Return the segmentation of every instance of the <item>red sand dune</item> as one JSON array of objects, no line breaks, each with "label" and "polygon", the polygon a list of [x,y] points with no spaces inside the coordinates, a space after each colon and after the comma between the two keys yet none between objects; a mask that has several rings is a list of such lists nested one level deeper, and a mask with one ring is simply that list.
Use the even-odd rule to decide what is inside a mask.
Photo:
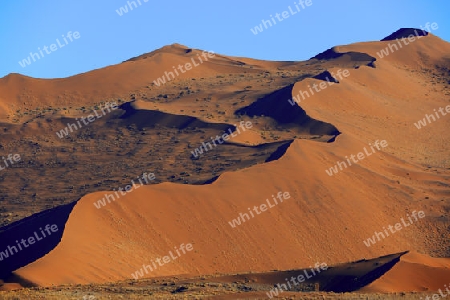
[{"label": "red sand dune", "polygon": [[[306,267],[319,261],[331,264],[372,257],[412,249],[426,249],[422,242],[420,228],[425,225],[418,223],[369,248],[362,242],[383,226],[396,223],[408,211],[424,209],[430,219],[439,213],[426,207],[419,198],[413,204],[403,196],[410,189],[414,190],[415,185],[401,186],[396,190],[389,189],[395,177],[377,166],[381,160],[386,167],[396,168],[397,161],[382,153],[333,177],[326,175],[324,171],[334,161],[335,155],[343,156],[362,148],[365,144],[352,141],[345,135],[334,143],[325,145],[309,141],[295,141],[288,150],[286,156],[275,162],[224,175],[216,182],[207,186],[191,186],[168,184],[141,188],[98,211],[92,203],[102,197],[102,193],[91,194],[81,199],[71,214],[61,244],[48,255],[16,272],[21,276],[41,285],[111,281],[128,278],[144,264],[149,263],[151,259],[162,256],[181,243],[193,243],[194,251],[148,275],[149,277],[178,274],[204,274],[219,272],[257,271]],[[264,203],[266,198],[279,191],[288,191],[292,198],[234,229],[227,223],[250,207]],[[392,203],[388,211],[385,203]],[[378,182],[375,187],[367,182]],[[429,178],[439,179],[430,173]]]},{"label": "red sand dune", "polygon": [[415,253],[408,253],[407,255],[403,256],[397,264],[387,273],[379,279],[361,290],[361,292],[378,292],[389,293],[407,291],[414,291],[418,292],[431,291],[436,291],[440,289],[445,292],[445,285],[449,286],[450,282],[450,258],[432,258],[426,255]]},{"label": "red sand dune", "polygon": [[[104,195],[100,192],[87,195],[78,202],[69,218],[61,243],[49,254],[15,273],[39,285],[74,283],[97,283],[131,278],[131,274],[157,257],[161,257],[180,244],[192,243],[194,250],[146,275],[150,277],[183,274],[204,274],[295,269],[325,262],[330,265],[409,250],[448,257],[448,187],[450,175],[447,169],[425,169],[420,163],[437,164],[447,159],[450,116],[420,130],[412,124],[436,108],[450,104],[447,99],[429,83],[420,68],[438,62],[450,52],[450,44],[430,34],[405,49],[380,60],[375,54],[390,41],[365,43],[336,47],[340,52],[355,51],[366,53],[377,58],[376,68],[366,67],[351,69],[349,77],[301,102],[300,106],[313,118],[332,124],[342,133],[332,144],[305,140],[295,140],[281,159],[223,175],[211,185],[191,186],[168,183],[143,187],[98,210],[92,204]],[[17,90],[23,87],[36,97],[49,93],[58,93],[75,87],[92,96],[87,102],[106,92],[97,88],[115,86],[110,95],[122,93],[149,83],[180,60],[180,46],[171,46],[156,53],[114,66],[65,79],[51,80],[28,79],[18,75],[9,75],[0,82],[0,94],[16,99],[16,105],[25,98]],[[413,253],[407,255],[389,272],[365,289],[384,292],[434,290],[450,279],[450,263],[448,259],[438,259]],[[426,212],[425,218],[369,247],[362,242],[384,226],[393,225],[413,210]],[[331,177],[325,171],[348,155],[356,154],[376,140],[386,140],[390,146]],[[260,205],[279,191],[290,193],[291,198],[234,229],[227,223],[254,205]],[[219,56],[210,63],[188,75],[192,77],[234,71],[233,62],[238,59]],[[296,83],[292,92],[293,97],[319,79],[307,79]]]}]

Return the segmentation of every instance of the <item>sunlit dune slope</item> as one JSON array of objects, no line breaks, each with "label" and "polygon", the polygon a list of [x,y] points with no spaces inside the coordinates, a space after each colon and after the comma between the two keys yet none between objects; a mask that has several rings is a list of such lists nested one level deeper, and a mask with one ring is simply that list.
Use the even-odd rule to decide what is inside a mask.
[{"label": "sunlit dune slope", "polygon": [[[392,189],[393,175],[384,169],[389,166],[396,167],[396,160],[382,152],[332,178],[323,171],[333,163],[336,156],[342,156],[364,146],[344,136],[333,143],[325,144],[308,141],[295,141],[280,160],[236,172],[224,174],[219,180],[209,186],[193,186],[166,184],[149,187],[142,187],[99,210],[92,203],[102,197],[104,193],[94,193],[80,200],[70,217],[60,245],[48,255],[16,272],[22,276],[41,285],[64,283],[113,281],[128,278],[144,264],[164,255],[182,243],[192,243],[194,250],[146,275],[155,276],[189,273],[204,274],[219,272],[256,271],[307,267],[319,261],[330,264],[397,252],[409,249],[436,250],[442,245],[423,245],[424,234],[420,231],[426,226],[438,226],[428,221],[438,217],[438,212],[426,207],[422,200],[415,197],[414,183]],[[395,223],[408,211],[425,209],[429,220],[406,229],[372,247],[365,246],[363,242],[383,226]],[[290,193],[291,198],[235,228],[231,227],[228,222],[238,217],[240,212],[248,212],[247,208],[264,203],[279,191]],[[439,180],[437,176],[429,174],[429,178]],[[381,162],[385,167],[378,166]]]}]

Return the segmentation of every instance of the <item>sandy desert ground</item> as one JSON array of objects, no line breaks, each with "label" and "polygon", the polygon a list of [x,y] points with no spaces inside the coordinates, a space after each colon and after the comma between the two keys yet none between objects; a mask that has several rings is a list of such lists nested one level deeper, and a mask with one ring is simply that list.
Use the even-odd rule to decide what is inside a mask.
[{"label": "sandy desert ground", "polygon": [[[1,155],[20,154],[20,161],[10,163],[0,173],[0,289],[0,299],[266,299],[273,288],[323,262],[328,268],[279,294],[279,299],[422,299],[450,286],[450,153],[448,149],[450,117],[439,111],[450,111],[450,44],[434,35],[402,28],[382,40],[333,47],[304,62],[275,62],[213,54],[208,60],[164,84],[154,82],[176,65],[195,61],[207,52],[175,43],[109,67],[61,79],[36,79],[13,73],[0,79],[0,105]],[[104,109],[100,117],[60,137],[62,129]],[[409,35],[415,41],[382,57],[379,52]],[[227,139],[213,143],[214,137],[228,133]],[[208,151],[194,152],[209,142]],[[428,123],[425,114],[434,115]]]}]

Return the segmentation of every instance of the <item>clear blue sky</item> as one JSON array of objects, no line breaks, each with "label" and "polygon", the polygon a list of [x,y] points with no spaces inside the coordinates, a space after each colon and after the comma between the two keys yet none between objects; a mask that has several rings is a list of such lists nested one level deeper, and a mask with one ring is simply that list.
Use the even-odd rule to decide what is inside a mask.
[{"label": "clear blue sky", "polygon": [[[347,0],[311,0],[313,5],[296,10],[295,5],[300,0],[229,0],[225,1],[197,0],[190,1],[144,0],[134,0],[138,6],[120,16],[115,10],[127,4],[127,0],[49,0],[42,1],[26,0],[2,0],[0,6],[0,58],[0,78],[12,72],[40,78],[54,78],[65,77],[119,63],[132,57],[149,52],[168,44],[177,43],[222,54],[270,60],[305,60],[333,46],[362,41],[379,40],[401,27],[420,27],[429,22],[437,22],[440,28],[431,32],[450,42],[450,0],[421,1],[415,0],[387,0],[369,1]],[[256,35],[249,30],[260,24],[262,19],[268,20],[270,15],[287,11],[289,6],[296,13]],[[56,43],[58,37],[63,46],[50,53],[23,68],[19,63],[32,53]],[[62,35],[66,36],[69,31],[79,31],[80,37],[65,45]]]}]

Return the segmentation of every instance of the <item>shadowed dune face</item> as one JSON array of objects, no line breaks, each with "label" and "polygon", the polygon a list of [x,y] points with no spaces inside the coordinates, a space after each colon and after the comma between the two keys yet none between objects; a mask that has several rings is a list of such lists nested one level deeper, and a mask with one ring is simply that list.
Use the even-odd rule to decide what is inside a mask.
[{"label": "shadowed dune face", "polygon": [[338,47],[333,47],[311,58],[314,59],[327,61],[332,60],[338,64],[343,62],[347,62],[347,63],[351,62],[353,63],[364,64],[368,66],[372,66],[373,62],[377,59],[366,53],[358,52],[351,51],[342,53],[336,48]]},{"label": "shadowed dune face", "polygon": [[195,129],[193,128],[210,129],[218,131],[217,132],[230,130],[235,131],[235,127],[228,124],[210,123],[204,122],[196,118],[190,116],[174,115],[158,111],[144,110],[140,110],[133,107],[132,103],[125,103],[119,107],[126,112],[120,117],[123,121],[123,125],[127,126],[134,125],[140,130],[144,128],[159,126],[171,128],[175,128],[180,130],[188,128]]},{"label": "shadowed dune face", "polygon": [[64,231],[65,224],[76,202],[58,207],[51,210],[44,211],[33,216],[1,228],[0,235],[1,245],[0,274],[0,278],[4,279],[11,275],[11,272],[32,262],[42,257],[56,247],[60,241]]},{"label": "shadowed dune face", "polygon": [[387,41],[399,39],[404,38],[406,38],[412,35],[413,36],[427,36],[429,33],[427,31],[419,29],[411,28],[402,28],[400,29],[388,36],[382,39],[381,41]]},{"label": "shadowed dune face", "polygon": [[313,135],[337,136],[340,132],[333,125],[312,119],[306,113],[300,106],[296,105],[292,106],[288,100],[293,99],[293,84],[280,90],[274,92],[264,97],[259,99],[247,107],[242,108],[236,111],[236,114],[241,115],[247,115],[251,117],[258,116],[260,117],[265,116],[274,119],[278,124],[287,125],[296,128],[300,132]]},{"label": "shadowed dune face", "polygon": [[[81,92],[68,91],[64,102],[74,106],[67,111],[55,104],[30,116],[17,113],[3,120],[3,132],[7,134],[2,150],[25,152],[22,162],[3,176],[6,224],[37,211],[79,199],[69,217],[60,243],[47,255],[13,273],[36,285],[99,283],[130,279],[139,272],[143,278],[170,276],[260,272],[304,269],[320,261],[331,265],[410,250],[434,256],[449,257],[449,192],[448,129],[450,118],[441,118],[419,130],[413,124],[435,109],[449,104],[441,95],[448,93],[448,62],[449,44],[429,34],[411,45],[382,59],[376,54],[389,45],[386,41],[335,47],[306,62],[266,62],[219,55],[195,71],[161,86],[148,84],[178,62],[182,62],[202,52],[179,45],[172,45],[115,66],[66,79],[48,81],[12,76],[0,80],[0,92],[10,85],[14,101],[22,99],[17,87],[35,85],[36,99],[43,99],[39,91],[70,83]],[[347,291],[367,286],[373,291],[392,290],[390,274],[416,270],[427,271],[438,260],[408,254],[401,257],[393,255],[379,267],[374,261],[360,281],[353,285],[345,283],[355,275],[337,274],[328,284],[328,291]],[[63,139],[56,138],[55,131],[116,94],[123,98],[120,109]],[[110,190],[126,184],[144,172],[155,172],[156,180],[97,209],[94,204]],[[228,129],[234,130],[243,121],[252,123],[252,127],[226,143],[211,148],[196,159],[192,158],[192,151]],[[350,75],[293,105],[287,101],[327,77],[338,69],[347,69]],[[377,240],[374,234],[410,215],[414,211],[423,211],[426,217],[395,233]],[[192,244],[193,250],[149,271],[143,268],[183,244]],[[378,141],[387,140],[388,146],[351,165],[347,159]],[[253,216],[252,209],[273,199],[280,192],[288,192],[290,198]],[[128,79],[113,91],[92,90],[94,85],[107,86],[131,72],[140,80]],[[332,175],[326,171],[343,161],[349,165]],[[446,276],[449,268],[446,261],[434,269]],[[419,290],[419,279],[412,285],[403,285],[403,290]],[[31,199],[35,205],[24,212],[22,206]],[[141,75],[150,68],[154,68],[150,75]],[[363,243],[373,237],[375,244]],[[417,60],[412,62],[403,51]],[[428,281],[426,287],[437,287]],[[47,178],[62,179],[49,182]]]},{"label": "shadowed dune face", "polygon": [[327,81],[335,83],[339,83],[339,81],[334,77],[333,76],[329,71],[325,71],[321,73],[313,77],[313,78],[325,81]]}]

